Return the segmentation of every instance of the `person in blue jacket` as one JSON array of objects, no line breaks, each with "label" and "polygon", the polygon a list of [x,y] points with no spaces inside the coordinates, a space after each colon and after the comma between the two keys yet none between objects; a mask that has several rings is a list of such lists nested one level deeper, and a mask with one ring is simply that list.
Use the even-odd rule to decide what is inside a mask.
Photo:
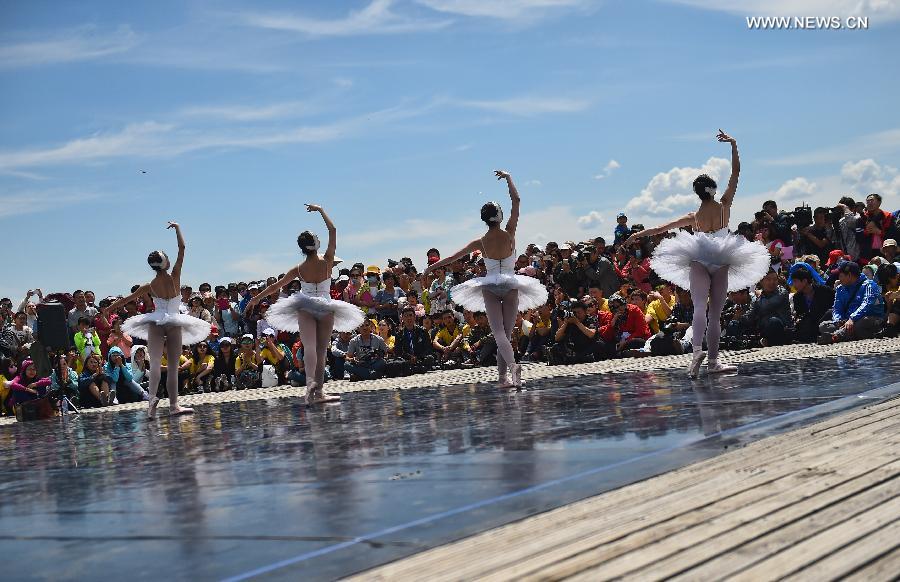
[{"label": "person in blue jacket", "polygon": [[836,271],[840,285],[836,290],[831,320],[823,322],[820,326],[821,336],[818,343],[826,344],[841,341],[872,338],[883,328],[885,317],[885,307],[884,300],[877,282],[863,275],[858,264],[854,262],[844,262]]},{"label": "person in blue jacket", "polygon": [[149,399],[148,395],[134,379],[131,369],[131,364],[127,362],[123,352],[120,348],[113,346],[109,351],[104,369],[104,373],[108,380],[111,388],[115,390],[116,398],[120,404],[145,401]]}]

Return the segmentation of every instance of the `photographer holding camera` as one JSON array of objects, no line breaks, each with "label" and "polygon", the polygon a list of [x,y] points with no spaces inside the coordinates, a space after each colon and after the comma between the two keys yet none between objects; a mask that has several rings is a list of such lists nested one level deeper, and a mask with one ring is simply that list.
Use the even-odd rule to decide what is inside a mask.
[{"label": "photographer holding camera", "polygon": [[568,309],[564,311],[554,338],[556,343],[550,348],[550,364],[570,364],[590,362],[595,360],[596,344],[594,339],[597,332],[596,324],[587,318],[586,306],[580,300],[570,304]]},{"label": "photographer holding camera", "polygon": [[381,337],[373,333],[373,323],[367,318],[358,328],[358,335],[351,339],[346,354],[346,371],[350,373],[350,380],[365,380],[378,378],[382,376],[386,368],[386,363],[384,357],[387,352],[387,345]]},{"label": "photographer holding camera", "polygon": [[611,315],[601,314],[606,316],[598,331],[602,341],[599,347],[608,356],[619,355],[626,349],[641,349],[650,337],[650,331],[643,312],[638,306],[627,303],[625,299],[618,293],[610,297],[608,302]]},{"label": "photographer holding camera", "polygon": [[799,230],[802,237],[802,247],[807,254],[814,254],[818,256],[821,264],[823,264],[827,261],[829,253],[834,247],[835,232],[833,227],[828,221],[830,214],[829,209],[822,207],[817,207],[813,214],[813,224]]}]

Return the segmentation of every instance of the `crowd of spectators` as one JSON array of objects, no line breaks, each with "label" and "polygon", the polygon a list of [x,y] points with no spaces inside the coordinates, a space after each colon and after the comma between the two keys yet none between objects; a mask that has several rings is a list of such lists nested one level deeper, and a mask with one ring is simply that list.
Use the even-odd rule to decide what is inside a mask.
[{"label": "crowd of spectators", "polygon": [[[771,270],[755,288],[730,292],[722,317],[724,350],[803,342],[829,343],[865,338],[897,336],[900,326],[900,258],[897,243],[900,233],[900,213],[881,210],[882,196],[870,193],[862,203],[845,196],[834,206],[780,211],[775,201],[767,201],[751,220],[737,225],[736,232],[767,247],[771,256]],[[620,212],[611,245],[602,236],[579,242],[528,244],[515,263],[519,274],[540,279],[548,288],[547,304],[519,316],[513,335],[514,350],[519,361],[570,364],[617,358],[688,353],[693,349],[691,293],[660,279],[651,268],[650,256],[664,234],[627,248],[623,243],[630,233],[641,229]],[[496,365],[496,345],[485,315],[457,309],[452,300],[452,286],[485,274],[485,264],[477,252],[425,276],[409,257],[387,261],[386,266],[338,265],[331,297],[358,305],[369,316],[355,333],[335,333],[329,354],[328,378],[357,380],[411,375],[433,370]],[[16,405],[57,390],[84,407],[147,399],[149,358],[144,343],[121,332],[124,319],[154,309],[150,296],[132,302],[106,320],[100,310],[117,298],[98,299],[93,292],[80,290],[45,297],[40,290],[30,291],[15,310],[9,298],[0,299],[0,351],[0,407],[8,415]],[[186,393],[304,384],[303,347],[297,334],[276,329],[265,320],[268,308],[280,295],[271,295],[249,310],[246,303],[278,278],[271,276],[267,280],[181,287],[182,312],[212,323],[209,339],[184,348],[179,364],[179,384]],[[66,303],[70,345],[65,351],[40,344],[40,302],[53,299]],[[429,266],[440,259],[440,252],[432,247],[424,257]],[[283,296],[300,290],[296,280],[280,291]],[[166,360],[159,392],[164,397]]]}]

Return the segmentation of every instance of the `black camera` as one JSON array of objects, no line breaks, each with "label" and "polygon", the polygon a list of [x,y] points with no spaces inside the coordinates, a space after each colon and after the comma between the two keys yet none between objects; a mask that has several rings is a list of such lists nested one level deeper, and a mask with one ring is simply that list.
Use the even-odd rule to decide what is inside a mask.
[{"label": "black camera", "polygon": [[797,226],[798,229],[802,229],[811,226],[813,223],[813,215],[812,208],[806,205],[803,205],[798,208],[797,206],[793,212],[785,212],[781,213],[784,221],[790,227]]}]

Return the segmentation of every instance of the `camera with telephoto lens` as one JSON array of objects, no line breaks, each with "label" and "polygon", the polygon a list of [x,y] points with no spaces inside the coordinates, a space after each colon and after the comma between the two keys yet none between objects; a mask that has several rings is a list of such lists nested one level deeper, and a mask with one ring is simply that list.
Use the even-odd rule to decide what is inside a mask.
[{"label": "camera with telephoto lens", "polygon": [[660,326],[660,330],[663,334],[668,335],[673,335],[677,330],[676,326],[678,322],[676,319],[670,317],[670,318],[664,321]]},{"label": "camera with telephoto lens", "polygon": [[792,212],[782,212],[781,214],[785,223],[790,227],[797,226],[798,229],[802,229],[811,226],[813,223],[813,215],[812,208],[805,204],[797,208]]}]

